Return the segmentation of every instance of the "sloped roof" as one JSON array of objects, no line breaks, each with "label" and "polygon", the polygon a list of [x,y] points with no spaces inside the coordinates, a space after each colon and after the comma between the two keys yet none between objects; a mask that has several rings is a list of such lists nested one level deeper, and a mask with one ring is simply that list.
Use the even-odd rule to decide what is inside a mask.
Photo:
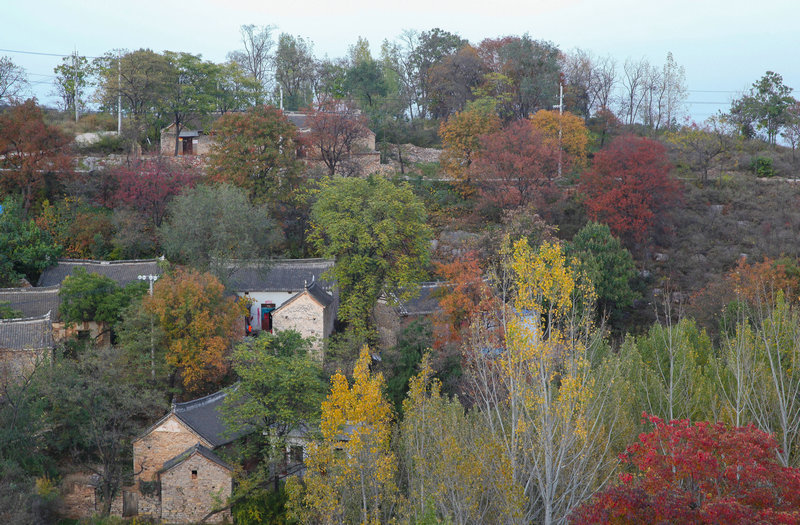
[{"label": "sloped roof", "polygon": [[171,412],[215,448],[231,442],[247,433],[248,429],[243,429],[236,433],[230,434],[222,418],[220,409],[230,389],[225,389],[198,399],[173,405]]},{"label": "sloped roof", "polygon": [[158,472],[162,473],[167,471],[178,465],[188,459],[195,454],[199,454],[228,470],[232,471],[233,469],[230,465],[223,460],[211,450],[199,443],[197,443],[182,453],[166,461],[162,467]]},{"label": "sloped roof", "polygon": [[19,350],[30,350],[49,349],[54,347],[52,332],[52,327],[50,316],[46,314],[42,316],[25,318],[0,320],[0,348],[4,349]]},{"label": "sloped roof", "polygon": [[255,266],[246,266],[238,268],[234,271],[229,280],[229,288],[237,292],[300,292],[309,284],[316,281],[324,288],[330,289],[332,284],[320,278],[322,274],[334,266],[334,261],[330,259],[281,259],[270,261],[266,268]]},{"label": "sloped roof", "polygon": [[333,296],[322,288],[316,280],[309,284],[306,288],[310,295],[319,302],[325,307],[329,306],[334,300]]},{"label": "sloped roof", "polygon": [[159,275],[163,273],[158,265],[159,259],[139,260],[105,261],[87,260],[61,259],[57,264],[46,269],[39,278],[38,287],[45,287],[60,285],[67,276],[72,275],[77,268],[83,268],[89,273],[95,273],[109,277],[119,285],[124,286],[137,280],[139,275]]},{"label": "sloped roof", "polygon": [[21,312],[24,317],[37,317],[45,315],[50,312],[51,318],[57,319],[60,305],[59,290],[61,289],[57,286],[39,287],[13,288],[4,288],[0,289],[0,303],[8,303],[8,306]]},{"label": "sloped roof", "polygon": [[288,111],[283,113],[289,121],[296,127],[300,130],[307,128],[306,119],[307,121],[307,116],[305,113],[295,112],[290,112]]},{"label": "sloped roof", "polygon": [[406,316],[429,315],[440,310],[438,290],[449,285],[444,282],[424,282],[420,284],[419,294],[415,297],[406,301],[401,301],[398,307],[399,314]]}]

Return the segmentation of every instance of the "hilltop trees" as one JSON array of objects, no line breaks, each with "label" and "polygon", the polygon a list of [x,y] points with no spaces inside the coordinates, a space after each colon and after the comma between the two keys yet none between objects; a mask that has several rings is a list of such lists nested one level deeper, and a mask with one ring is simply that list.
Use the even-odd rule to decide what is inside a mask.
[{"label": "hilltop trees", "polygon": [[768,143],[774,145],[781,128],[787,121],[789,107],[794,103],[794,99],[790,96],[792,89],[784,84],[780,74],[768,70],[763,77],[752,85],[750,93],[736,100],[732,104],[730,113],[733,120],[740,125],[742,133],[746,136],[752,136],[757,130],[764,131]]},{"label": "hilltop trees", "polygon": [[0,103],[9,103],[21,98],[21,96],[28,87],[27,75],[24,68],[15,64],[7,55],[0,58]]},{"label": "hilltop trees", "polygon": [[668,219],[671,211],[681,200],[681,190],[678,182],[670,176],[670,166],[664,147],[659,143],[649,139],[630,136],[624,136],[616,139],[605,149],[596,154],[593,167],[583,176],[581,185],[586,197],[586,206],[592,219],[609,225],[611,229],[628,247],[641,246],[655,234],[668,231]]}]

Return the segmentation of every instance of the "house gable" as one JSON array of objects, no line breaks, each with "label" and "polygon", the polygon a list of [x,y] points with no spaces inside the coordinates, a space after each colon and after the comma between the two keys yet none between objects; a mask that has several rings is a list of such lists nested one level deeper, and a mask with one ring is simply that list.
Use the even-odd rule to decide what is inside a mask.
[{"label": "house gable", "polygon": [[140,480],[145,481],[152,481],[156,479],[157,473],[164,465],[168,461],[198,443],[198,442],[210,448],[212,445],[174,414],[170,412],[153,426],[144,434],[133,442],[134,470]]}]

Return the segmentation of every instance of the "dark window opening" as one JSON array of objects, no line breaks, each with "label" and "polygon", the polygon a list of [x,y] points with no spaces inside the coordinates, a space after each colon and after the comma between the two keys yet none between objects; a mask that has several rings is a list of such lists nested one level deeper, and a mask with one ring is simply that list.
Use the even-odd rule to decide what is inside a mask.
[{"label": "dark window opening", "polygon": [[197,479],[197,470],[192,470],[191,473],[191,478],[193,479]]}]

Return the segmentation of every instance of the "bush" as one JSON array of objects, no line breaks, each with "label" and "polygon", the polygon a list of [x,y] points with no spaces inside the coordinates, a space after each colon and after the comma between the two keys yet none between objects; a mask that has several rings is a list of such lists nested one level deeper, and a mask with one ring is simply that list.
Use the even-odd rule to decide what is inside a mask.
[{"label": "bush", "polygon": [[763,157],[759,156],[752,159],[750,166],[750,170],[758,177],[772,177],[776,175],[776,172],[773,166],[773,159],[768,157]]}]

